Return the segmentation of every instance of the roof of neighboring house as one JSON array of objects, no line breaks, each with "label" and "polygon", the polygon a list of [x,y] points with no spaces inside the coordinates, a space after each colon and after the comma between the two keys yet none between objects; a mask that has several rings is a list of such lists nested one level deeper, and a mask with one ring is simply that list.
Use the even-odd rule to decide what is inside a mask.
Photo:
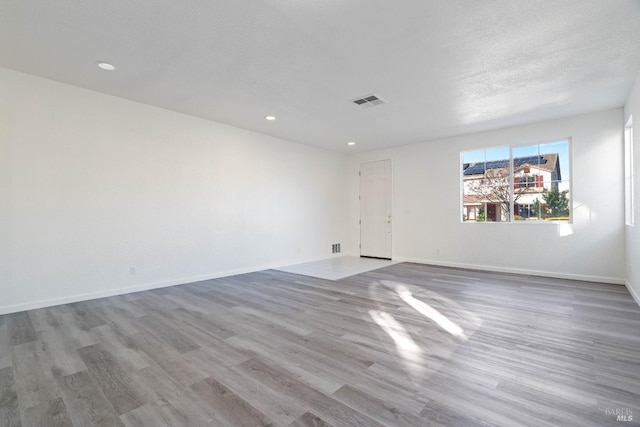
[{"label": "roof of neighboring house", "polygon": [[[513,158],[514,168],[518,168],[527,164],[534,167],[551,172],[554,171],[558,162],[558,153],[548,154]],[[508,158],[503,160],[500,160],[484,162],[468,163],[463,164],[463,175],[467,176],[484,174],[488,169],[509,168],[509,162]]]},{"label": "roof of neighboring house", "polygon": [[482,195],[468,194],[464,194],[464,204],[465,206],[470,205],[481,205],[485,202],[487,202],[487,201],[486,197]]}]

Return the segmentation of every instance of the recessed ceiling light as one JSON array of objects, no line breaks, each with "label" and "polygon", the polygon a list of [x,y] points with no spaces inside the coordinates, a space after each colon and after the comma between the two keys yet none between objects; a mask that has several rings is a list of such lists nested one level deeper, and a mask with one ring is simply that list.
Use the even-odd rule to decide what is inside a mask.
[{"label": "recessed ceiling light", "polygon": [[349,141],[348,143],[347,141],[347,145],[352,146],[356,145],[357,144],[353,141]]},{"label": "recessed ceiling light", "polygon": [[102,70],[112,71],[116,69],[117,68],[113,65],[109,63],[105,62],[98,62],[97,64],[99,68],[104,69]]},{"label": "recessed ceiling light", "polygon": [[272,121],[276,120],[276,117],[272,115],[269,115],[265,116],[266,121],[267,120]]}]

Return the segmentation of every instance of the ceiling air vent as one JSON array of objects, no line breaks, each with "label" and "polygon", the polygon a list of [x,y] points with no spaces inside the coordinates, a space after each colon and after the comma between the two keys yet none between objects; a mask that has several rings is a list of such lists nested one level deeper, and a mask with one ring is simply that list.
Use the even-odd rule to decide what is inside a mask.
[{"label": "ceiling air vent", "polygon": [[373,94],[371,94],[352,100],[354,104],[364,108],[367,108],[379,105],[385,104],[387,102]]}]

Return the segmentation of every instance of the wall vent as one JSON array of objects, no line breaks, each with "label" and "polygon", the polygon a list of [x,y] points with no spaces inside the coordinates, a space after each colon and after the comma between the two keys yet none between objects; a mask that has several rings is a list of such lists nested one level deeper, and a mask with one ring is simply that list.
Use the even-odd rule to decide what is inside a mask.
[{"label": "wall vent", "polygon": [[376,95],[371,94],[350,101],[359,106],[363,108],[369,108],[374,106],[381,105],[387,102]]}]

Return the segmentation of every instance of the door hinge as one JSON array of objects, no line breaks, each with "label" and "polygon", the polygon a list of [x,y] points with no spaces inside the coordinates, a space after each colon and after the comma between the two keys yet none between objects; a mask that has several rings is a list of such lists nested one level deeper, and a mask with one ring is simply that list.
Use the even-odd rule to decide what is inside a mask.
[{"label": "door hinge", "polygon": [[359,220],[359,224],[361,224],[361,220]]},{"label": "door hinge", "polygon": [[359,176],[361,176],[361,171],[359,171]]}]

